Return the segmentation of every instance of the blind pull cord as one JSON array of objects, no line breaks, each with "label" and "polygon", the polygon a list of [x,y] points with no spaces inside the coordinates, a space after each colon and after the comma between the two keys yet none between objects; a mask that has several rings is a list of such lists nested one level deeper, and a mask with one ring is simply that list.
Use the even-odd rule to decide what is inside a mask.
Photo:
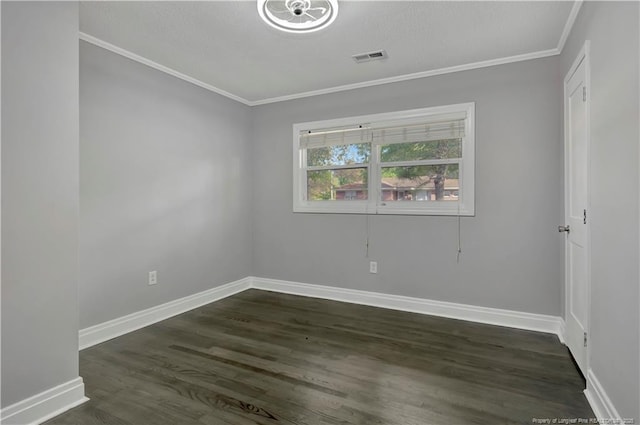
[{"label": "blind pull cord", "polygon": [[462,252],[461,239],[461,226],[460,205],[460,201],[458,198],[457,213],[457,232],[458,240],[457,257],[456,261],[458,264],[460,260],[460,256]]},{"label": "blind pull cord", "polygon": [[366,248],[365,257],[368,258],[369,258],[369,249],[370,235],[369,216],[368,212],[367,211],[366,218]]}]

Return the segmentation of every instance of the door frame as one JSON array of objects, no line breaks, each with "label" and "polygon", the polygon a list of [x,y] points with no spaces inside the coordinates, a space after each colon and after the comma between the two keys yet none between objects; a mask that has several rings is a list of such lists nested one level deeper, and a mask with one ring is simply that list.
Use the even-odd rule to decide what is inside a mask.
[{"label": "door frame", "polygon": [[[586,40],[566,75],[563,81],[563,97],[564,107],[563,111],[564,135],[564,171],[564,188],[563,193],[564,203],[563,222],[567,220],[569,178],[568,168],[569,158],[569,130],[568,113],[569,95],[567,88],[568,82],[580,65],[584,62],[585,68],[585,78],[584,82],[586,90],[585,110],[587,125],[585,130],[587,163],[586,167],[587,173],[586,190],[587,194],[586,207],[587,211],[586,236],[586,283],[587,298],[585,331],[587,335],[586,360],[584,374],[585,379],[590,366],[591,343],[590,339],[591,319],[591,193],[591,130],[590,125],[591,119],[591,96],[590,53],[590,40]],[[564,247],[564,291],[563,338],[566,342],[565,330],[566,331],[565,323],[569,309],[569,270],[567,266],[568,256],[568,238],[565,238]]]}]

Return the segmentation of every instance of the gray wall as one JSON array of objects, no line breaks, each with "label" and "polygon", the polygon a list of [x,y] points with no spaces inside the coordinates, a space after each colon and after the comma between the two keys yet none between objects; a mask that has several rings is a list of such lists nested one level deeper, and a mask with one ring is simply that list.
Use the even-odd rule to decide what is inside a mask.
[{"label": "gray wall", "polygon": [[[562,171],[561,82],[556,57],[433,77],[262,106],[254,108],[253,274],[257,276],[319,284],[560,316],[563,267],[563,240],[555,229],[562,220]],[[457,219],[453,217],[418,216],[370,216],[370,258],[365,257],[366,215],[292,214],[292,123],[465,102],[476,101],[476,217],[462,218],[462,257],[457,265]],[[368,274],[369,260],[378,260],[379,274]]]},{"label": "gray wall", "polygon": [[639,363],[640,359],[638,301],[639,278],[638,261],[639,257],[639,155],[638,148],[640,136],[639,77],[639,6],[637,2],[620,3],[584,2],[561,57],[562,76],[566,74],[586,39],[591,40],[591,190],[592,272],[591,339],[591,357],[590,366],[621,415],[640,419]]},{"label": "gray wall", "polygon": [[[249,141],[250,108],[85,42],[80,44],[80,329],[214,287],[251,274],[251,177]],[[159,283],[154,286],[147,286],[149,270],[157,270]]]},{"label": "gray wall", "polygon": [[76,3],[22,3],[2,2],[2,303],[2,408],[78,377],[78,300],[77,295],[78,213],[78,7]]}]

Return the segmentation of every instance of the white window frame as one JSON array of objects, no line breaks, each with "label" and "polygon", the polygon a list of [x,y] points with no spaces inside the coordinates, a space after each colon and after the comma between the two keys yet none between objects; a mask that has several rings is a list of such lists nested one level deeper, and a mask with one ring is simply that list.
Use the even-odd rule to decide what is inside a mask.
[{"label": "white window frame", "polygon": [[[343,118],[293,124],[293,211],[303,213],[338,213],[371,214],[424,215],[446,215],[475,216],[475,102],[458,104]],[[396,121],[405,125],[412,122],[418,123],[435,121],[452,116],[465,116],[465,134],[462,138],[462,157],[459,161],[459,180],[458,201],[396,202],[382,202],[381,197],[381,190],[378,186],[380,181],[381,165],[379,159],[381,142],[371,141],[371,151],[369,164],[364,166],[368,169],[368,200],[330,201],[307,201],[306,196],[307,187],[306,170],[306,150],[300,148],[300,133],[304,132],[365,125],[372,129],[392,125]],[[428,165],[443,160],[426,160],[424,161],[407,161],[407,165]],[[335,169],[348,167],[335,166]],[[447,163],[454,162],[446,159]],[[402,163],[391,163],[397,165]]]}]

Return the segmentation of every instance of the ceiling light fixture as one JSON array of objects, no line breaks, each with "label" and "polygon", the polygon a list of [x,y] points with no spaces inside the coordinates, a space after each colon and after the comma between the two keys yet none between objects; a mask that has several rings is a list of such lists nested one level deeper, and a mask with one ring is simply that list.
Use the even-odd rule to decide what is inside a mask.
[{"label": "ceiling light fixture", "polygon": [[269,25],[279,30],[292,33],[305,33],[317,31],[328,26],[336,19],[338,11],[338,4],[337,0],[257,0],[257,6],[260,17]]}]

